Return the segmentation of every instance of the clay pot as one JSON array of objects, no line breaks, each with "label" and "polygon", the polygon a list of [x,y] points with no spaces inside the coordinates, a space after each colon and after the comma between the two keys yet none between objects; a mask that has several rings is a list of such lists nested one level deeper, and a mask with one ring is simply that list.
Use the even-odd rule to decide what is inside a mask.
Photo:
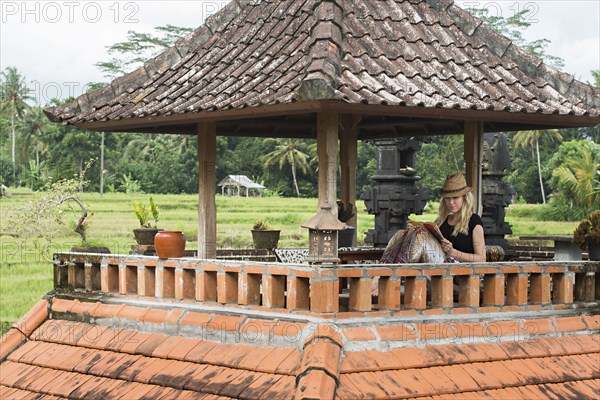
[{"label": "clay pot", "polygon": [[185,251],[186,238],[184,233],[181,231],[169,231],[165,230],[163,231],[159,231],[154,238],[154,243],[157,255],[160,258],[178,258],[183,256]]}]

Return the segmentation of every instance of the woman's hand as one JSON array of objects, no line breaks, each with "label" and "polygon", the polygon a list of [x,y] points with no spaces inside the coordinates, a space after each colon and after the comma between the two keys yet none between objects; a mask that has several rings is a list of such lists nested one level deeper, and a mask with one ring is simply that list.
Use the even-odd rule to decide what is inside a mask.
[{"label": "woman's hand", "polygon": [[452,253],[454,249],[452,243],[448,240],[447,239],[443,239],[440,243],[445,254],[452,256]]}]

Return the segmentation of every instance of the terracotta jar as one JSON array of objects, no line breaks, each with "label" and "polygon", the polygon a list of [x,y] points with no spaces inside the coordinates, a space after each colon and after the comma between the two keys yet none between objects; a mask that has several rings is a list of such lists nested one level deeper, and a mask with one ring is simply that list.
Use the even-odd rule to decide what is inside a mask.
[{"label": "terracotta jar", "polygon": [[181,231],[171,231],[165,230],[163,231],[159,231],[154,238],[154,243],[157,255],[160,258],[178,258],[184,255],[186,240],[185,234]]}]

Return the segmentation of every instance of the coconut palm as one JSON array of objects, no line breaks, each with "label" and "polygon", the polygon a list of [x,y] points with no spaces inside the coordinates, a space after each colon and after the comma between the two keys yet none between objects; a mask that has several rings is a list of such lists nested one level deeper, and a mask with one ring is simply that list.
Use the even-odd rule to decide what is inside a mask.
[{"label": "coconut palm", "polygon": [[298,198],[300,195],[297,179],[297,170],[299,169],[303,174],[307,174],[309,170],[309,165],[307,159],[309,155],[298,149],[296,140],[290,139],[278,140],[275,150],[267,154],[265,157],[264,167],[268,167],[278,161],[280,170],[287,164],[289,164],[291,168],[294,187]]},{"label": "coconut palm", "polygon": [[30,107],[24,114],[22,120],[19,125],[19,130],[23,133],[24,143],[22,147],[23,151],[22,157],[28,157],[31,150],[35,158],[35,165],[34,167],[35,173],[39,175],[40,171],[41,156],[48,152],[48,142],[43,140],[43,135],[47,127],[49,121],[45,116],[41,107]]},{"label": "coconut palm", "polygon": [[[24,110],[28,106],[24,101],[32,100],[31,91],[25,84],[25,78],[19,73],[15,67],[7,67],[0,75],[0,106],[4,109],[9,109],[11,117],[11,125],[12,151],[11,151],[13,167],[16,165],[16,142],[15,119],[21,117]],[[16,169],[13,168],[13,177],[16,178]]]},{"label": "coconut palm", "polygon": [[563,138],[559,131],[555,129],[549,130],[541,130],[521,131],[515,134],[513,138],[514,144],[516,148],[535,148],[537,159],[538,172],[543,204],[546,204],[546,199],[543,184],[541,169],[539,146],[540,141],[544,143],[550,143],[556,141],[561,141]]}]

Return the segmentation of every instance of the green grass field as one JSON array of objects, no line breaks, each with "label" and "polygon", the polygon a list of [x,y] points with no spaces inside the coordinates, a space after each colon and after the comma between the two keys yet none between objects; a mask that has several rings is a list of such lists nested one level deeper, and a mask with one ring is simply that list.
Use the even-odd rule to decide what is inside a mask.
[{"label": "green grass field", "polygon": [[[46,293],[52,289],[52,253],[59,251],[68,251],[72,246],[80,244],[79,236],[68,227],[78,218],[76,211],[66,208],[64,217],[65,225],[50,245],[41,240],[23,241],[9,235],[0,236],[0,331],[4,332]],[[280,247],[306,247],[308,234],[300,225],[316,213],[317,199],[265,198],[251,198],[225,197],[218,195],[216,199],[217,209],[217,236],[218,248],[252,248],[251,228],[255,220],[262,219],[281,231]],[[88,231],[88,240],[109,247],[113,253],[127,254],[134,243],[132,229],[139,227],[131,205],[133,198],[147,202],[149,195],[131,195],[116,193],[107,194],[102,197],[98,194],[88,193],[81,196],[90,212],[94,212]],[[188,238],[187,249],[197,249],[197,211],[198,197],[194,195],[153,195],[161,213],[159,228],[183,230]],[[531,216],[539,214],[539,205],[513,205],[507,211],[507,219],[513,227],[513,237],[528,234],[572,234],[577,223],[571,223],[533,220]],[[365,213],[363,201],[358,201],[358,233],[359,244],[364,244],[364,232],[373,228],[374,217]],[[26,191],[19,191],[11,197],[5,197],[0,200],[0,216],[21,202],[29,200],[30,196]],[[436,203],[434,208],[423,215],[413,216],[415,220],[431,220],[435,218]],[[2,232],[10,232],[10,227],[0,226]]]}]

